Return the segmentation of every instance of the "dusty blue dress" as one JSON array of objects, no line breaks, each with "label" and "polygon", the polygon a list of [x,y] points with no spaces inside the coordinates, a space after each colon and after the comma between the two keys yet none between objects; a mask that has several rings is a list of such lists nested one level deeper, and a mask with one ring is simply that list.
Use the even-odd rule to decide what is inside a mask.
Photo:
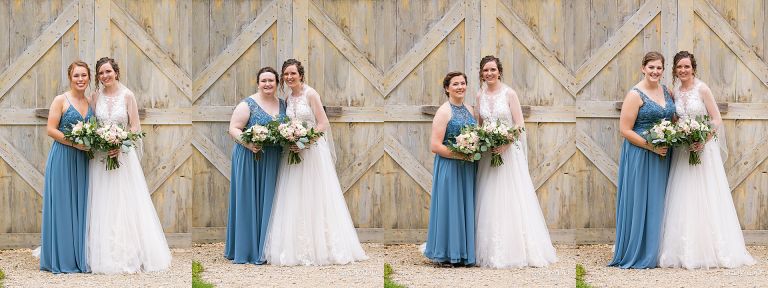
[{"label": "dusty blue dress", "polygon": [[[239,144],[235,144],[231,158],[230,199],[225,250],[225,257],[234,263],[241,264],[247,263],[258,264],[263,264],[263,251],[275,190],[277,176],[282,150],[281,146],[264,146],[260,160],[256,161],[252,151]],[[265,125],[274,118],[263,110],[252,98],[248,97],[242,101],[247,103],[250,110],[250,117],[245,128],[250,127],[256,124]],[[279,103],[279,117],[285,117],[286,103],[281,99]]]},{"label": "dusty blue dress", "polygon": [[[619,165],[616,220],[616,236],[613,260],[608,265],[623,268],[656,268],[660,246],[666,189],[671,160],[671,149],[664,159],[651,151],[634,145],[625,139],[622,147]],[[644,103],[640,108],[633,129],[636,133],[640,134],[652,127],[654,123],[663,118],[671,120],[675,112],[675,105],[667,89],[663,87],[666,107],[662,107],[637,88],[632,88],[639,93]]]},{"label": "dusty blue dress", "polygon": [[[86,235],[88,195],[88,166],[89,160],[84,151],[54,141],[47,159],[44,182],[42,233],[40,259],[40,269],[54,273],[82,273],[89,272],[86,255]],[[70,102],[70,106],[61,116],[58,130],[63,132],[71,130],[72,125],[80,121],[88,121],[93,113],[90,106],[84,118]]]},{"label": "dusty blue dress", "polygon": [[[471,266],[475,264],[475,178],[477,167],[476,163],[461,160],[445,158],[435,154],[433,173],[433,180],[427,241],[424,256],[436,262],[447,263]],[[476,121],[465,106],[454,106],[449,103],[452,114],[447,126],[443,144],[452,143],[463,127],[469,125],[476,125]]]}]

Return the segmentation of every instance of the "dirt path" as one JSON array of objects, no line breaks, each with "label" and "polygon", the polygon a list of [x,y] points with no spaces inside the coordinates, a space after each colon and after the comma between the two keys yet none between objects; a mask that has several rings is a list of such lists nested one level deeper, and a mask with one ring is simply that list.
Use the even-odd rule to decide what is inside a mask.
[{"label": "dirt path", "polygon": [[741,267],[734,269],[726,269],[692,270],[667,268],[647,269],[621,269],[605,266],[611,260],[613,253],[611,245],[584,245],[577,248],[579,263],[583,264],[587,272],[584,280],[595,287],[768,287],[768,246],[747,246],[748,250],[758,263],[754,265]]},{"label": "dirt path", "polygon": [[172,249],[173,260],[171,268],[167,271],[145,273],[114,275],[99,275],[78,273],[74,274],[54,274],[47,272],[39,271],[39,260],[32,256],[31,249],[17,249],[13,250],[0,250],[0,268],[6,273],[6,279],[2,282],[7,288],[16,287],[95,287],[99,288],[112,287],[191,287],[191,249]]}]

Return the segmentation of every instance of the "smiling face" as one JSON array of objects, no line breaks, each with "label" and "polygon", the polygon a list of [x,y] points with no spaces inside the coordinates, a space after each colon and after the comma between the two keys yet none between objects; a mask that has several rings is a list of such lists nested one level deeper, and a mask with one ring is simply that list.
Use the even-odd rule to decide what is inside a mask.
[{"label": "smiling face", "polygon": [[674,71],[675,76],[684,82],[690,80],[695,76],[695,72],[690,58],[682,58],[675,64]]},{"label": "smiling face", "polygon": [[661,78],[663,74],[664,69],[662,60],[653,60],[648,62],[643,66],[641,70],[644,75],[646,80],[654,83],[658,83]]},{"label": "smiling face", "polygon": [[106,87],[110,87],[115,84],[117,77],[117,75],[114,69],[111,64],[107,62],[107,63],[100,65],[97,71],[100,83]]},{"label": "smiling face", "polygon": [[71,73],[70,78],[70,87],[71,89],[79,92],[83,92],[87,89],[88,85],[90,79],[88,69],[82,66],[74,66]]},{"label": "smiling face", "polygon": [[449,97],[463,99],[465,95],[466,89],[466,78],[460,74],[459,76],[455,76],[451,78],[449,83],[447,87],[445,87],[445,91],[447,92]]},{"label": "smiling face", "polygon": [[496,82],[500,79],[500,72],[497,65],[496,61],[491,61],[486,63],[485,63],[481,70],[483,81],[490,85],[495,83]]},{"label": "smiling face", "polygon": [[269,71],[265,71],[258,75],[258,83],[259,91],[264,94],[271,95],[275,94],[277,84],[276,75]]},{"label": "smiling face", "polygon": [[291,65],[286,67],[283,71],[283,80],[285,84],[289,87],[293,89],[298,87],[302,84],[303,78],[300,74],[296,65]]}]

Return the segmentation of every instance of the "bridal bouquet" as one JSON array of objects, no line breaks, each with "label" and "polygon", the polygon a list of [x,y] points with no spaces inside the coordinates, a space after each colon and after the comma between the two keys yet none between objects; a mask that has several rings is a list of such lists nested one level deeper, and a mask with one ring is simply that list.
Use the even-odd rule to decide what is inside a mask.
[{"label": "bridal bouquet", "polygon": [[[713,133],[713,129],[708,115],[704,115],[702,116],[698,116],[694,118],[685,118],[677,122],[677,130],[682,136],[681,142],[688,145],[695,143],[703,143],[707,141],[710,136],[715,136]],[[700,154],[696,151],[689,151],[689,165],[696,165],[701,164]]]},{"label": "bridal bouquet", "polygon": [[[89,148],[93,148],[93,146],[97,141],[98,137],[96,131],[98,124],[92,117],[91,120],[87,122],[79,121],[71,126],[73,127],[69,131],[65,131],[64,135],[66,139],[74,143],[83,145]],[[89,159],[93,159],[94,157],[93,150],[84,151]]]},{"label": "bridal bouquet", "polygon": [[[478,129],[478,133],[482,142],[482,146],[488,147],[485,149],[491,149],[515,142],[517,146],[517,141],[524,130],[524,127],[510,127],[499,121],[490,121],[485,123]],[[492,151],[491,167],[497,167],[503,165],[503,160],[500,154],[494,153]]]},{"label": "bridal bouquet", "polygon": [[[650,129],[642,133],[648,143],[649,143],[654,147],[671,147],[678,146],[682,144],[683,137],[682,133],[678,133],[677,128],[671,121],[665,119],[661,119],[654,124]],[[661,160],[665,158],[665,156],[660,156]]]},{"label": "bridal bouquet", "polygon": [[[276,125],[276,122],[270,126],[274,129],[272,136],[275,142],[287,147],[288,146],[295,145],[300,149],[304,149],[325,133],[317,131],[312,127],[308,127],[306,123],[292,120],[286,118],[283,122]],[[298,152],[289,151],[288,164],[299,164],[302,160]]]},{"label": "bridal bouquet", "polygon": [[[261,146],[267,143],[270,138],[270,131],[267,127],[256,124],[250,127],[244,131],[240,136],[242,143],[254,144],[260,146]],[[260,150],[254,154],[254,160],[260,160],[262,154],[262,150]]]},{"label": "bridal bouquet", "polygon": [[464,158],[471,162],[481,159],[481,152],[484,152],[488,150],[487,146],[483,145],[479,134],[475,126],[465,126],[461,131],[459,135],[455,136],[454,142],[447,146],[452,152],[461,154],[465,156]]},{"label": "bridal bouquet", "polygon": [[[108,151],[119,148],[124,151],[133,146],[135,141],[145,136],[145,132],[140,132],[136,133],[128,131],[116,124],[101,125],[95,130],[98,137],[96,144],[98,150],[104,151]],[[119,168],[119,163],[117,158],[107,156],[104,160],[106,163],[106,170],[111,170]]]}]

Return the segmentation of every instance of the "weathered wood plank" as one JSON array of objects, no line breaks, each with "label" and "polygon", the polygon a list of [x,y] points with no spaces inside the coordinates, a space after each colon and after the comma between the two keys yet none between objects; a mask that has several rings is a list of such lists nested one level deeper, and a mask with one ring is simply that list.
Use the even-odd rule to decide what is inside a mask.
[{"label": "weathered wood plank", "polygon": [[[662,1],[661,5],[662,48],[662,52],[665,58],[671,60],[678,51],[677,47],[678,31],[678,1]],[[665,71],[673,71],[673,61],[667,60],[665,67]],[[663,82],[668,86],[672,85],[672,81],[671,77],[665,77]],[[690,35],[694,33],[686,33]]]},{"label": "weathered wood plank", "polygon": [[734,161],[732,165],[726,169],[728,180],[731,190],[735,189],[739,185],[745,180],[747,176],[764,161],[768,158],[768,145],[764,144],[768,141],[768,135],[763,135],[761,140],[757,141],[755,146],[750,149],[745,149],[743,154],[738,160]]},{"label": "weathered wood plank", "polygon": [[[41,233],[0,233],[0,249],[13,249],[28,248],[32,249],[40,246]],[[188,248],[192,246],[192,233],[165,233],[166,239],[170,248]]]},{"label": "weathered wood plank", "polygon": [[[465,38],[465,68],[464,70],[467,75],[478,75],[480,70],[476,62],[484,56],[481,53],[483,42],[488,40],[482,38],[481,26],[482,22],[481,7],[481,0],[467,0],[465,3],[465,18],[464,22]],[[478,91],[480,86],[479,81],[470,81],[468,84],[467,91]],[[469,93],[469,102],[474,103],[474,93]]]},{"label": "weathered wood plank", "polygon": [[11,144],[1,137],[0,138],[0,157],[20,175],[42,198],[44,186],[44,177],[35,167],[24,158],[22,153],[15,149]]},{"label": "weathered wood plank", "polygon": [[275,1],[263,9],[258,16],[247,26],[242,31],[227,47],[224,51],[220,54],[197,76],[192,85],[192,102],[196,101],[203,94],[209,89],[214,82],[236,62],[251,45],[255,42],[277,21],[278,3]]},{"label": "weathered wood plank", "polygon": [[310,10],[310,5],[314,7],[314,4],[310,4],[311,0],[292,0],[292,7],[293,14],[292,23],[292,49],[293,58],[295,58],[303,63],[308,63],[309,58],[308,31],[309,21],[311,13]]},{"label": "weathered wood plank", "polygon": [[[695,35],[694,33],[688,33],[693,26],[694,28],[694,0],[677,0],[677,13],[678,17],[676,29],[680,32],[677,33],[677,43],[676,47],[678,50],[693,51]],[[684,33],[679,33],[684,31]]]},{"label": "weathered wood plank", "polygon": [[158,165],[152,169],[148,169],[147,171],[153,171],[146,176],[147,183],[150,193],[154,193],[189,157],[191,157],[192,153],[189,136],[179,142],[182,143],[173,148],[169,149],[172,153],[160,161]]},{"label": "weathered wood plank", "polygon": [[[292,4],[292,0],[278,0],[277,15],[277,35],[292,35],[293,21]],[[283,61],[292,57],[292,38],[288,37],[277,37],[278,61]]]},{"label": "weathered wood plank", "polygon": [[186,72],[179,68],[168,55],[144,29],[130,16],[120,7],[113,2],[110,9],[112,20],[141,50],[168,78],[169,80],[177,86],[180,91],[185,94],[190,101],[194,102],[195,98],[193,97],[191,85],[192,81]]},{"label": "weathered wood plank", "polygon": [[227,155],[220,151],[214,143],[210,139],[203,135],[198,132],[200,131],[194,130],[194,135],[191,141],[191,144],[200,151],[203,156],[214,165],[221,174],[229,180],[231,173],[231,164],[230,159]]},{"label": "weathered wood plank", "polygon": [[506,28],[510,30],[515,36],[543,65],[571,94],[573,98],[583,85],[576,90],[576,79],[564,65],[558,60],[556,56],[545,44],[540,41],[536,35],[523,21],[518,15],[511,11],[504,5],[499,5],[500,9],[497,8],[498,18]]},{"label": "weathered wood plank", "polygon": [[498,2],[498,0],[490,0],[486,1],[481,1],[480,14],[481,27],[480,31],[481,53],[482,57],[486,55],[495,55],[498,53],[497,48],[497,13],[497,5],[505,5]]},{"label": "weathered wood plank", "polygon": [[40,36],[35,39],[13,63],[0,74],[0,100],[33,66],[74,24],[77,20],[78,16],[78,1],[73,1],[41,34]]},{"label": "weathered wood plank", "polygon": [[613,184],[617,186],[618,176],[618,166],[602,148],[590,138],[587,134],[582,131],[577,129],[576,138],[576,146]]},{"label": "weathered wood plank", "polygon": [[361,158],[357,159],[342,172],[339,175],[342,192],[346,193],[357,181],[367,171],[383,156],[385,141],[378,137],[373,146],[366,148],[367,152]]},{"label": "weathered wood plank", "polygon": [[723,18],[708,1],[699,0],[695,0],[694,5],[694,10],[701,18],[726,44],[753,73],[762,81],[764,85],[768,86],[768,66],[754,51],[746,42]]},{"label": "weathered wood plank", "polygon": [[88,63],[91,67],[95,67],[96,58],[94,54],[95,50],[95,19],[94,0],[78,0],[78,21],[79,25],[78,30],[79,35],[78,38],[78,46],[80,59]]},{"label": "weathered wood plank", "polygon": [[432,179],[431,173],[423,166],[415,158],[401,143],[392,137],[389,137],[383,141],[386,142],[384,149],[416,182],[423,188],[425,192],[431,195]]},{"label": "weathered wood plank", "polygon": [[548,155],[544,156],[544,160],[539,163],[532,171],[532,180],[535,189],[539,189],[547,180],[553,176],[555,172],[567,162],[576,152],[576,144],[570,139],[565,139],[565,141],[561,143],[554,149],[549,150]]}]

